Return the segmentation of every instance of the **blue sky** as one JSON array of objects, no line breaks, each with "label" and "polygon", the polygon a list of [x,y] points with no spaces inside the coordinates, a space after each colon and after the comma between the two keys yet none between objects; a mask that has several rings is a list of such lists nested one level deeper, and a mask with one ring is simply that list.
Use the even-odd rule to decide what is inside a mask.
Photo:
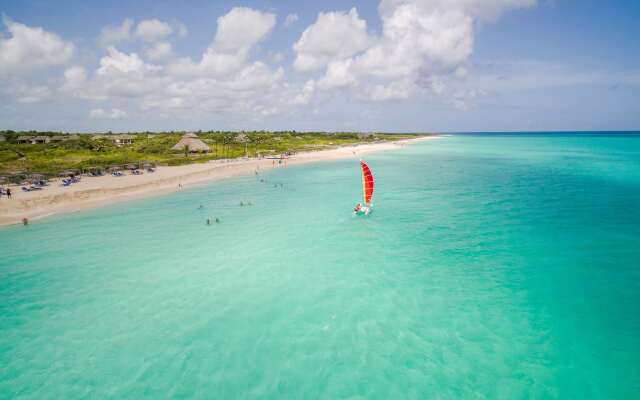
[{"label": "blue sky", "polygon": [[3,18],[0,41],[0,129],[103,131],[210,129],[440,131],[587,130],[640,130],[640,1],[485,0],[408,0],[300,2],[296,1],[112,1],[1,1],[0,8]]}]

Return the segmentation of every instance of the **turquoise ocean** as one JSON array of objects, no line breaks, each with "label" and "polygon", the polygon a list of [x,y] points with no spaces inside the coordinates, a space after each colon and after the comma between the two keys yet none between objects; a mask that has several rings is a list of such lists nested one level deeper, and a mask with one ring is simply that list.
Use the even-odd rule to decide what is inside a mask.
[{"label": "turquoise ocean", "polygon": [[[172,398],[242,399],[640,399],[640,134],[520,134],[453,135],[364,156],[375,176],[374,212],[369,217],[353,217],[350,210],[362,197],[357,158],[267,170],[260,174],[188,188],[175,193],[32,222],[29,227],[15,226],[0,229],[0,399]],[[205,220],[217,216],[222,222],[207,227]]]}]

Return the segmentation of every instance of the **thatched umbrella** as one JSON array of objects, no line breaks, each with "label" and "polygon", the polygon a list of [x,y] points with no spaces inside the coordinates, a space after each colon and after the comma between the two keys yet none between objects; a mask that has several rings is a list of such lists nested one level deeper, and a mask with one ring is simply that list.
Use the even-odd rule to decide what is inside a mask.
[{"label": "thatched umbrella", "polygon": [[129,164],[125,165],[125,168],[129,170],[135,170],[139,168],[138,165],[134,164]]},{"label": "thatched umbrella", "polygon": [[80,174],[78,173],[81,171],[75,170],[65,170],[67,171],[63,171],[58,174],[59,177],[73,177]]},{"label": "thatched umbrella", "polygon": [[34,173],[30,175],[29,174],[28,179],[37,181],[46,180],[47,180],[47,177],[45,175],[37,173]]},{"label": "thatched umbrella", "polygon": [[104,170],[102,167],[88,167],[84,169],[91,175],[95,176],[98,175],[102,175],[102,174]]},{"label": "thatched umbrella", "polygon": [[248,144],[250,141],[249,137],[243,133],[239,133],[241,134],[236,135],[234,139],[234,141],[245,145],[245,157],[249,156],[248,155]]},{"label": "thatched umbrella", "polygon": [[110,172],[114,172],[122,170],[122,167],[118,165],[113,165],[111,166],[110,166],[106,169]]},{"label": "thatched umbrella", "polygon": [[186,149],[190,152],[196,152],[200,151],[207,152],[209,151],[209,146],[205,143],[194,133],[186,133],[177,144],[173,146],[171,150],[177,150],[181,151]]}]

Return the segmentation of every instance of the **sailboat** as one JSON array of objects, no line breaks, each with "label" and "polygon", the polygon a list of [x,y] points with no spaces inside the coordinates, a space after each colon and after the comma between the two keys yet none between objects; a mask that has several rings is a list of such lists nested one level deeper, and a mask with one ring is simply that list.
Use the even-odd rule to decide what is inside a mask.
[{"label": "sailboat", "polygon": [[372,199],[374,188],[374,179],[371,171],[367,164],[362,160],[360,160],[361,173],[362,177],[363,200],[363,204],[358,203],[354,209],[354,215],[368,215],[372,210]]}]

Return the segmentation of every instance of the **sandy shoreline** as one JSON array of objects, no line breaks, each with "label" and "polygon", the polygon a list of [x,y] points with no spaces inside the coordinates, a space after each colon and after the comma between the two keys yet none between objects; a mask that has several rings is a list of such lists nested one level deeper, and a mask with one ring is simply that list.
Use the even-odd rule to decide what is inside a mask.
[{"label": "sandy shoreline", "polygon": [[[21,223],[22,218],[33,220],[57,214],[73,212],[139,198],[178,191],[180,185],[185,186],[254,173],[255,169],[266,170],[273,168],[273,161],[269,159],[237,159],[235,160],[218,160],[202,164],[194,164],[170,167],[158,167],[156,172],[142,175],[127,175],[120,177],[107,176],[99,177],[82,177],[81,181],[68,187],[61,187],[59,182],[53,181],[43,191],[24,192],[18,187],[12,187],[12,200],[3,196],[0,200],[0,226]],[[430,136],[407,140],[342,147],[334,149],[296,154],[287,160],[287,166],[354,157],[368,152],[395,149],[412,142],[435,138]]]}]

